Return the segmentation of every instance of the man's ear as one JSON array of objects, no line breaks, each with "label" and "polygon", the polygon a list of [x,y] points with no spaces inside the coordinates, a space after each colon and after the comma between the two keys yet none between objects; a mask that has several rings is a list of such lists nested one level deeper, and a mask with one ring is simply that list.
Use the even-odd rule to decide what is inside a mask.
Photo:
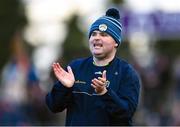
[{"label": "man's ear", "polygon": [[118,46],[117,42],[115,45],[115,48],[119,47]]}]

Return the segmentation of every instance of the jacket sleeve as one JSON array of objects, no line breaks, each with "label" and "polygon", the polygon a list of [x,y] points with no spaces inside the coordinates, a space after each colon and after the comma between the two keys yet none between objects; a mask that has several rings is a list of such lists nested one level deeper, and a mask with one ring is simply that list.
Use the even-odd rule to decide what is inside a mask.
[{"label": "jacket sleeve", "polygon": [[51,91],[52,92],[49,92],[46,96],[46,103],[49,109],[53,112],[54,112],[54,113],[63,111],[66,107],[67,109],[67,107],[71,101],[72,92],[70,91],[72,91],[71,88],[67,88],[64,86],[59,82],[59,81],[55,83]]},{"label": "jacket sleeve", "polygon": [[105,108],[110,115],[114,120],[119,121],[123,119],[128,120],[126,119],[131,119],[137,107],[139,95],[140,87],[140,81],[138,76],[136,72],[131,66],[127,66],[123,72],[123,76],[120,82],[120,84],[116,84],[116,85],[120,85],[119,90],[116,92],[109,88],[108,89],[107,93],[101,96],[101,98],[105,104]]}]

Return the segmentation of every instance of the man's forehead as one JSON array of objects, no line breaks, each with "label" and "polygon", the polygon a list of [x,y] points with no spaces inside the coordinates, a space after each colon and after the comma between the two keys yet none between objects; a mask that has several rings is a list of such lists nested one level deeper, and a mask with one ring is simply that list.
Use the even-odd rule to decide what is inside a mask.
[{"label": "man's forehead", "polygon": [[106,32],[98,30],[94,30],[93,33],[106,33]]}]

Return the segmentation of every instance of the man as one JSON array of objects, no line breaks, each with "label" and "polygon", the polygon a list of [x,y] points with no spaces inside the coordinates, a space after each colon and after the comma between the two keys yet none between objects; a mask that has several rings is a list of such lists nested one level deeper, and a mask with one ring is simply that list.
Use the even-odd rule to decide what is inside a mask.
[{"label": "man", "polygon": [[91,57],[74,60],[74,61],[70,63],[66,71],[61,67],[59,63],[55,63],[52,65],[54,73],[58,80],[53,87],[52,91],[46,96],[46,102],[49,108],[53,112],[60,112],[67,108],[66,125],[69,126],[77,126],[81,125],[90,126],[96,126],[100,125],[104,126],[119,125],[132,125],[132,117],[137,107],[138,103],[140,84],[137,74],[131,65],[126,62],[115,56],[117,48],[121,42],[121,36],[122,26],[119,20],[120,18],[118,9],[112,8],[107,10],[106,15],[99,18],[91,25],[89,32],[89,44],[92,55]]}]

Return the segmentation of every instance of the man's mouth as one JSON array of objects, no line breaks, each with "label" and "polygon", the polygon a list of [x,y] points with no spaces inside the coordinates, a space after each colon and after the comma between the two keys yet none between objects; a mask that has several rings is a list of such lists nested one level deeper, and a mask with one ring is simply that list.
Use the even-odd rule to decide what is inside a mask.
[{"label": "man's mouth", "polygon": [[104,45],[97,43],[96,42],[93,46],[96,48],[97,47],[102,47]]}]

